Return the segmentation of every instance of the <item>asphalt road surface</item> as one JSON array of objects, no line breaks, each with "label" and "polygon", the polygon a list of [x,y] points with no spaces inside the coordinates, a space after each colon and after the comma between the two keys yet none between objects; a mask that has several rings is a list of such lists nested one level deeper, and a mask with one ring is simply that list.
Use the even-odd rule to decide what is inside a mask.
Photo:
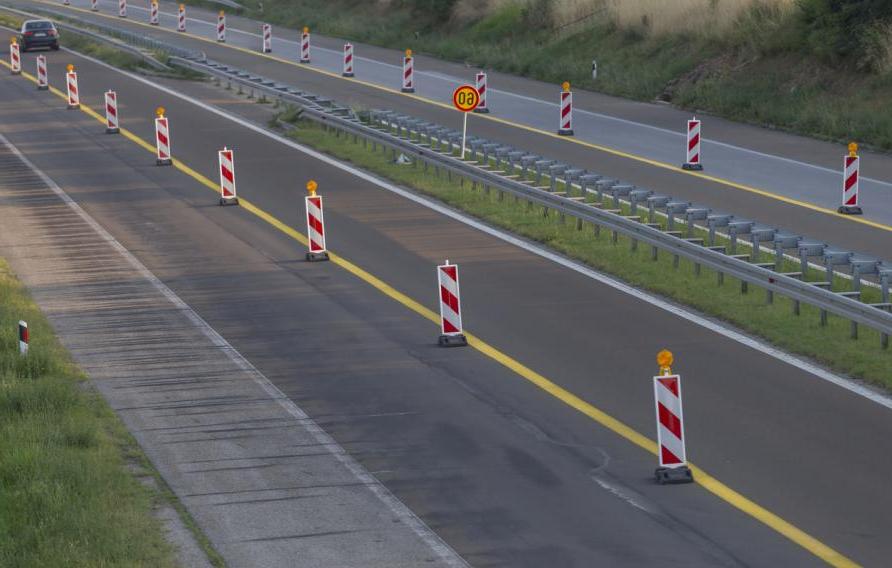
[{"label": "asphalt road surface", "polygon": [[[858,220],[808,208],[814,206],[835,211],[840,201],[842,146],[737,124],[710,117],[704,125],[706,174],[800,202],[794,203],[743,190],[712,179],[696,177],[619,155],[605,152],[551,135],[556,122],[555,86],[495,73],[490,80],[494,121],[477,115],[471,119],[471,133],[518,147],[682,199],[747,218],[876,257],[888,259],[892,241],[892,158],[876,154],[864,154],[862,193],[866,224]],[[459,129],[461,117],[447,104],[454,86],[469,79],[474,70],[424,57],[417,58],[418,97],[398,93],[399,51],[357,45],[357,74],[358,82],[339,78],[338,51],[342,43],[335,39],[316,37],[312,65],[297,65],[296,32],[275,32],[272,58],[260,55],[256,23],[228,15],[229,32],[225,46],[214,42],[213,15],[191,7],[188,34],[176,33],[174,4],[162,4],[161,26],[148,26],[146,8],[131,5],[128,19],[117,18],[117,3],[100,1],[101,13],[88,12],[89,1],[75,0],[70,8],[36,0],[14,0],[10,5],[75,10],[78,17],[132,30],[177,45],[206,52],[210,57],[351,105],[396,110]],[[681,161],[684,143],[680,135],[688,114],[664,106],[638,103],[584,92],[577,93],[576,138],[674,166]]]},{"label": "asphalt road surface", "polygon": [[[153,155],[121,136],[106,136],[102,125],[20,77],[1,76],[2,131],[115,236],[471,564],[517,566],[673,565],[684,566],[799,566],[820,564],[809,552],[697,485],[661,487],[651,481],[656,459],[474,349],[436,348],[437,327],[335,265],[303,263],[301,247],[242,208],[217,208],[215,195],[179,170],[155,167]],[[461,265],[465,326],[485,341],[640,432],[653,436],[653,355],[664,346],[675,351],[685,383],[685,413],[690,459],[737,491],[855,561],[882,566],[891,553],[892,495],[887,489],[892,457],[887,450],[892,421],[887,408],[826,382],[809,373],[398,196],[249,129],[64,51],[48,54],[52,84],[60,85],[65,63],[77,64],[83,104],[100,109],[102,91],[117,90],[123,127],[151,142],[153,110],[160,104],[169,110],[173,155],[211,180],[217,179],[216,152],[223,144],[235,149],[239,193],[293,227],[303,228],[302,185],[312,176],[325,197],[329,247],[431,309],[436,309],[434,266],[446,258]],[[252,114],[251,108],[205,86],[176,81],[175,90]],[[148,192],[130,185],[132,171],[153,181],[158,188]],[[223,236],[236,236],[245,246],[222,249]],[[309,290],[326,298],[324,305],[308,302]],[[24,55],[25,70],[34,67],[33,54]]]}]

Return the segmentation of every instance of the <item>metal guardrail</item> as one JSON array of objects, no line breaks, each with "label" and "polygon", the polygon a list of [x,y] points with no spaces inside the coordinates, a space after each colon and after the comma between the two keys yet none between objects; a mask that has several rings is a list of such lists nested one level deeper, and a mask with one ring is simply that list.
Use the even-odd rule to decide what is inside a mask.
[{"label": "metal guardrail", "polygon": [[[674,233],[670,233],[583,202],[549,192],[501,175],[453,155],[453,144],[444,152],[363,123],[350,110],[331,101],[232,67],[214,62],[187,58],[172,57],[169,64],[187,68],[264,94],[303,109],[303,117],[369,140],[472,181],[510,193],[530,202],[618,233],[636,241],[687,259],[695,263],[764,289],[816,307],[821,310],[877,330],[886,336],[892,332],[892,314],[877,306],[851,299],[851,293],[836,293],[818,286],[704,246]],[[887,296],[889,272],[881,275]],[[754,223],[749,222],[749,226],[739,227],[745,232],[752,230]]]},{"label": "metal guardrail", "polygon": [[[634,242],[652,246],[655,255],[661,250],[738,279],[764,288],[770,295],[777,293],[820,309],[823,323],[828,313],[850,320],[855,334],[859,323],[882,332],[883,347],[888,346],[888,336],[892,331],[892,315],[889,311],[889,281],[892,271],[879,271],[879,261],[863,261],[865,272],[871,264],[881,279],[883,303],[875,306],[851,299],[860,292],[835,293],[828,289],[767,268],[764,264],[746,262],[733,253],[738,233],[752,234],[754,251],[760,250],[756,235],[769,231],[777,243],[775,230],[757,226],[753,221],[733,221],[731,215],[710,216],[690,207],[690,203],[672,202],[670,197],[660,196],[595,175],[533,155],[513,156],[520,159],[533,158],[539,182],[543,167],[548,167],[552,186],[544,190],[505,176],[453,155],[454,138],[449,138],[448,154],[441,149],[411,141],[408,128],[406,137],[384,130],[362,123],[349,107],[342,106],[332,101],[233,67],[207,60],[205,53],[181,49],[138,34],[56,13],[63,18],[75,21],[131,43],[171,54],[169,63],[251,89],[301,108],[304,117],[380,144],[477,183],[511,193],[527,201],[626,236]],[[622,216],[618,210],[608,210],[553,192],[558,175],[564,175],[568,185],[578,180],[584,192],[586,182],[594,183],[602,200],[604,189],[611,189],[615,205],[621,196],[629,198],[634,208],[637,199],[647,203],[651,216],[658,205],[667,211],[670,226],[675,221],[675,209],[687,216],[687,221],[708,218],[712,236],[716,226],[729,226],[732,242],[732,255],[701,244],[702,239],[683,238],[679,231],[663,231],[653,226]],[[488,167],[490,151],[499,160],[511,153],[508,146],[479,139],[470,141],[475,154],[481,148]],[[854,270],[861,265],[853,260],[853,253],[829,251],[827,245],[819,244],[830,276],[834,264],[850,262]],[[440,136],[453,134],[447,129],[414,118],[413,123],[427,125],[429,143],[431,128],[440,130]],[[808,254],[814,254],[809,244],[796,241],[805,266]]]}]

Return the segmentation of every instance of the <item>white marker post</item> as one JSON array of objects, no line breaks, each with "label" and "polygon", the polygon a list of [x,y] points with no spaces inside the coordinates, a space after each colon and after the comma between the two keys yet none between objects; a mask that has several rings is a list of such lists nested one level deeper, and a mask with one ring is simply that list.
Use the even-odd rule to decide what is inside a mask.
[{"label": "white marker post", "polygon": [[27,322],[21,320],[18,322],[19,338],[19,347],[20,355],[23,356],[27,355],[29,347],[30,340],[30,336]]}]

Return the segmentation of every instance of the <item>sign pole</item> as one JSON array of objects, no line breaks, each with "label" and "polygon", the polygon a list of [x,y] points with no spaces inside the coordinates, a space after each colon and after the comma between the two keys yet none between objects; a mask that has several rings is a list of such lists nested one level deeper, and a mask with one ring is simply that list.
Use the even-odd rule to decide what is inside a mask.
[{"label": "sign pole", "polygon": [[467,131],[468,113],[464,111],[463,116],[463,127],[462,138],[461,157],[462,161],[464,159],[466,150],[466,139]]}]

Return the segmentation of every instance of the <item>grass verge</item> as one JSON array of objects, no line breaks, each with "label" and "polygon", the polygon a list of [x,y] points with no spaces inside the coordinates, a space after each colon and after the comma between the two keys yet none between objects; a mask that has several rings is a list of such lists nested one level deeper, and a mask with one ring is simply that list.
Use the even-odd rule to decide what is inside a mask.
[{"label": "grass verge", "polygon": [[[0,258],[0,449],[0,566],[176,566],[173,549],[165,539],[161,523],[153,515],[153,509],[165,496],[142,485],[135,476],[150,474],[154,470],[114,413],[92,389],[54,336],[52,328],[5,263]],[[27,320],[31,334],[31,347],[26,357],[18,354],[17,321]]]},{"label": "grass verge", "polygon": [[[633,247],[631,239],[601,231],[586,223],[579,226],[571,219],[563,220],[553,211],[546,215],[541,207],[530,207],[528,202],[477,187],[420,165],[397,165],[389,152],[373,151],[371,144],[350,141],[347,137],[298,118],[298,113],[286,110],[278,118],[293,125],[288,131],[289,137],[404,186],[410,187],[491,224],[511,231],[632,284],[698,310],[762,338],[784,350],[811,358],[835,370],[892,389],[892,349],[881,349],[879,333],[861,326],[858,339],[850,339],[850,322],[830,315],[826,326],[820,326],[820,310],[802,304],[799,316],[793,315],[793,301],[777,296],[768,304],[765,292],[752,286],[743,294],[739,282],[727,276],[720,285],[718,274],[705,268],[697,272],[692,262],[680,258],[677,267],[671,254],[662,253],[654,262],[649,246]],[[812,271],[804,275],[807,280],[823,280],[823,273]],[[836,278],[833,289],[845,289],[849,283]],[[867,290],[865,294],[876,295],[876,290]],[[784,269],[799,267],[792,263]]]}]

